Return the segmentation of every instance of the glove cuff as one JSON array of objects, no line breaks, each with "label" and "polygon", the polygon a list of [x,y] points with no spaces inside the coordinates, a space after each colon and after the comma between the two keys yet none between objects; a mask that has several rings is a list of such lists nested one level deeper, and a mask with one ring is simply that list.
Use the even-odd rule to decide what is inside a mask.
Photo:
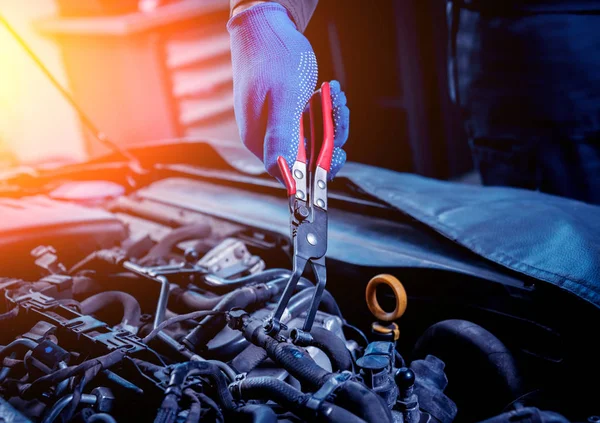
[{"label": "glove cuff", "polygon": [[241,31],[256,34],[261,32],[264,28],[265,22],[269,22],[272,26],[276,26],[290,24],[297,30],[296,26],[287,9],[283,6],[277,3],[268,2],[259,4],[251,7],[237,14],[230,19],[227,24],[228,31],[232,35]]}]

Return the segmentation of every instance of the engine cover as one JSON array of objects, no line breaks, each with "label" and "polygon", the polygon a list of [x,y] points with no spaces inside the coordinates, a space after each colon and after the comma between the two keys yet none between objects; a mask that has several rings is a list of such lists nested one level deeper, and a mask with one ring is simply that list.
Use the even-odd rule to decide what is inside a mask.
[{"label": "engine cover", "polygon": [[0,257],[10,257],[10,260],[0,260],[0,271],[5,275],[27,278],[31,272],[33,260],[29,251],[40,245],[51,245],[56,249],[63,263],[68,267],[94,250],[115,246],[127,236],[127,227],[113,215],[101,209],[92,209],[75,204],[56,201],[43,196],[37,196],[18,199],[0,199]]}]

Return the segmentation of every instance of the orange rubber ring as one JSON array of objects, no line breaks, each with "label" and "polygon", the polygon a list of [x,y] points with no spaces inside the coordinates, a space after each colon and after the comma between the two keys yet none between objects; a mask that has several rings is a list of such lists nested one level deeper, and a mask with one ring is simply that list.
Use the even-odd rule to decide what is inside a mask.
[{"label": "orange rubber ring", "polygon": [[399,326],[395,323],[390,324],[392,325],[386,326],[382,325],[378,322],[374,322],[371,327],[372,327],[372,330],[378,333],[383,334],[388,334],[393,333],[394,337],[394,341],[398,340],[400,335]]},{"label": "orange rubber ring", "polygon": [[[366,290],[366,301],[370,311],[379,320],[388,322],[399,319],[404,313],[407,307],[407,297],[406,292],[401,282],[393,276],[388,274],[381,274],[372,278],[367,285]],[[377,288],[380,284],[385,284],[391,288],[394,294],[396,301],[396,308],[391,312],[387,312],[381,308],[380,304],[378,303],[376,294]]]}]

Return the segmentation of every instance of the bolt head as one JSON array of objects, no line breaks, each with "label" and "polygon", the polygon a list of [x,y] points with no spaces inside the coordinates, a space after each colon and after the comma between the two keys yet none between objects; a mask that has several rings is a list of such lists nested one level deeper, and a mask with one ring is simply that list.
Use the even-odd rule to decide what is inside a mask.
[{"label": "bolt head", "polygon": [[295,211],[295,215],[298,220],[304,220],[308,218],[309,216],[309,211],[307,207],[303,205],[301,205],[297,207]]},{"label": "bolt head", "polygon": [[112,410],[115,399],[114,395],[110,389],[105,387],[98,387],[92,390],[91,394],[96,396],[97,400],[96,399],[95,407],[98,412],[109,412]]},{"label": "bolt head", "polygon": [[192,247],[187,249],[186,249],[184,254],[184,258],[187,263],[193,263],[197,262],[200,258],[198,251],[197,251]]},{"label": "bolt head", "polygon": [[317,238],[315,234],[311,233],[310,233],[308,234],[307,235],[307,239],[308,243],[314,246],[317,245]]}]

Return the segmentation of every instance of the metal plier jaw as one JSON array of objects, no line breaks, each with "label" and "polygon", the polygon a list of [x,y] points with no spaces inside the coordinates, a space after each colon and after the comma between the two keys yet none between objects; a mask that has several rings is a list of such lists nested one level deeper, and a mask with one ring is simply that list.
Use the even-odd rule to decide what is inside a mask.
[{"label": "metal plier jaw", "polygon": [[301,330],[294,330],[295,337],[305,337],[311,329],[326,283],[325,255],[327,250],[327,184],[334,147],[334,127],[330,84],[326,81],[310,100],[307,114],[310,120],[310,133],[305,147],[304,115],[301,121],[298,154],[291,170],[283,157],[278,157],[278,164],[286,186],[290,204],[290,226],[293,249],[293,271],[272,318],[265,324],[265,328],[271,336],[277,336],[281,328],[280,320],[308,263],[310,262],[317,284],[306,319]]}]

